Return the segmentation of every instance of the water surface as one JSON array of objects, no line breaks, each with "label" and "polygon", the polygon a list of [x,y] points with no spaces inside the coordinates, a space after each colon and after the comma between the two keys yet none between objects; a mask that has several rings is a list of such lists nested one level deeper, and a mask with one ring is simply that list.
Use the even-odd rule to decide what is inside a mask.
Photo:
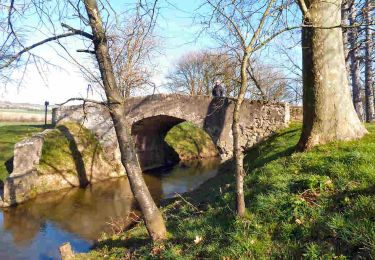
[{"label": "water surface", "polygon": [[[132,212],[139,214],[136,209],[136,202],[131,192],[128,180],[124,177],[111,180],[89,186],[84,189],[74,188],[42,195],[35,199],[9,209],[0,210],[0,259],[59,259],[58,247],[65,242],[70,242],[75,252],[87,252],[103,232],[111,232],[111,226],[107,223],[120,219],[124,219]],[[218,160],[206,160],[200,163],[194,162],[186,166],[176,166],[168,170],[162,169],[152,171],[145,173],[144,177],[152,195],[157,202],[164,198],[172,197],[177,193],[182,193],[193,190],[210,178],[217,174]]]}]

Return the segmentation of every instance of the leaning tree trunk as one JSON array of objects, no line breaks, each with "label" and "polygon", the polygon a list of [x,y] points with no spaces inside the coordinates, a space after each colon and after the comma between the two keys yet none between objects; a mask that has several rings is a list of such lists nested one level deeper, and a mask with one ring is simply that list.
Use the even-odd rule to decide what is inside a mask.
[{"label": "leaning tree trunk", "polygon": [[[358,56],[359,49],[358,49],[356,44],[358,41],[358,27],[349,28],[348,39],[350,46],[349,60],[350,62],[350,72],[352,84],[353,100],[354,107],[360,120],[363,121],[363,115],[364,111],[363,107],[361,91],[360,70],[360,60]],[[356,16],[356,9],[354,3],[351,3],[349,11],[350,12],[349,19],[349,25],[354,25]]]},{"label": "leaning tree trunk", "polygon": [[247,86],[247,68],[249,56],[245,51],[241,64],[241,84],[237,99],[234,106],[232,126],[233,140],[233,154],[235,165],[236,187],[236,200],[237,216],[244,216],[246,208],[244,194],[244,179],[245,173],[243,163],[244,156],[243,155],[243,151],[241,147],[239,139],[240,137],[240,129],[239,125],[240,109],[243,102]]},{"label": "leaning tree trunk", "polygon": [[336,140],[350,140],[360,138],[368,132],[361,123],[354,109],[350,93],[345,65],[341,24],[341,0],[329,0],[325,1],[317,0],[309,0],[302,9],[304,12],[304,25],[302,32],[303,74],[303,127],[301,136],[297,146],[297,150],[302,151],[307,150],[317,145]]},{"label": "leaning tree trunk", "polygon": [[130,184],[133,193],[137,201],[142,212],[147,229],[153,241],[165,239],[166,235],[166,230],[163,218],[152,197],[143,178],[135,150],[135,146],[131,134],[128,123],[124,114],[124,101],[116,84],[111,60],[109,54],[107,41],[101,18],[99,12],[96,0],[84,0],[85,7],[89,18],[89,22],[92,29],[95,53],[99,68],[110,111],[118,141],[120,150],[122,163],[125,168]]},{"label": "leaning tree trunk", "polygon": [[366,0],[366,7],[364,13],[365,16],[366,30],[365,57],[365,93],[366,115],[366,122],[375,122],[374,100],[373,85],[372,87],[373,82],[373,78],[372,57],[373,46],[372,45],[372,33],[370,23],[371,25],[371,5],[370,0]]}]

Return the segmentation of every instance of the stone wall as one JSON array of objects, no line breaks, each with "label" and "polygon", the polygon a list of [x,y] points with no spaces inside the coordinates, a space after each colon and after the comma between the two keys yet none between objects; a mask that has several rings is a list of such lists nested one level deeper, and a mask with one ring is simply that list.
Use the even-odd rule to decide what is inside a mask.
[{"label": "stone wall", "polygon": [[[163,165],[168,159],[164,139],[167,132],[175,125],[184,121],[189,121],[202,128],[209,134],[218,148],[222,159],[229,159],[232,155],[232,114],[234,106],[234,100],[229,98],[215,98],[204,96],[191,96],[174,94],[168,95],[161,94],[151,96],[128,98],[124,112],[127,117],[133,135],[136,140],[137,150],[142,168],[147,169]],[[287,126],[290,120],[289,105],[285,103],[269,103],[261,101],[253,101],[245,100],[242,106],[240,116],[240,128],[241,132],[240,143],[244,150],[253,146],[279,129]],[[93,132],[103,146],[110,148],[112,157],[120,159],[117,141],[109,113],[103,106],[91,104],[84,107],[80,106],[62,107],[53,110],[54,123],[58,124],[65,121],[77,121]]]},{"label": "stone wall", "polygon": [[[0,196],[0,206],[9,206],[34,197],[38,194],[70,187],[80,186],[110,178],[124,176],[125,172],[121,164],[118,144],[109,111],[105,107],[98,105],[91,104],[83,106],[75,106],[61,107],[53,110],[53,120],[58,130],[62,132],[69,141],[69,152],[73,156],[60,164],[58,160],[46,164],[43,153],[43,149],[46,145],[46,138],[56,130],[48,130],[16,144],[14,155],[14,170],[4,184],[4,189]],[[169,150],[165,146],[164,137],[173,126],[184,121],[189,121],[202,128],[209,134],[219,151],[223,160],[232,157],[232,114],[235,100],[227,98],[214,98],[203,96],[194,97],[182,95],[155,95],[153,96],[129,98],[126,103],[124,113],[134,136],[141,166],[143,170],[164,165],[170,158]],[[240,116],[240,144],[244,150],[249,148],[271,135],[279,129],[287,126],[290,120],[289,107],[286,103],[271,103],[245,100],[242,106]],[[92,156],[91,146],[97,143],[100,147],[100,155]],[[84,139],[76,129],[88,131],[92,137]],[[52,151],[63,149],[58,147]],[[91,156],[92,160],[84,159]],[[68,168],[73,165],[75,169]]]},{"label": "stone wall", "polygon": [[303,119],[303,107],[301,106],[290,106],[290,117],[291,121],[300,121],[300,123]]}]

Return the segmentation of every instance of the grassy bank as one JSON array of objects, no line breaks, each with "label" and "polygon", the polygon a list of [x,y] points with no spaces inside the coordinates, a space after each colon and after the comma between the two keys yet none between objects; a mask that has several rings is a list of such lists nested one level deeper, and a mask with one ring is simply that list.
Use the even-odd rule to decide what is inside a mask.
[{"label": "grassy bank", "polygon": [[183,122],[173,127],[168,133],[165,138],[165,140],[178,154],[181,160],[185,160],[198,159],[218,156],[218,152],[216,147],[209,135],[205,131],[200,128],[189,122]]},{"label": "grassy bank", "polygon": [[127,258],[131,256],[141,258],[190,259],[201,258],[224,259],[250,259],[281,258],[285,259],[298,258],[316,259],[375,258],[375,125],[367,125],[370,134],[358,141],[346,142],[338,142],[318,147],[309,152],[294,154],[293,151],[300,134],[300,125],[293,125],[248,152],[245,160],[247,171],[245,184],[246,202],[248,207],[245,219],[236,219],[234,205],[235,201],[234,178],[229,166],[225,165],[221,174],[201,187],[201,189],[163,207],[169,233],[169,238],[164,245],[152,247],[148,238],[146,228],[141,224],[129,231],[117,236],[105,236],[89,254],[79,257],[92,259],[103,258]]},{"label": "grassy bank", "polygon": [[18,142],[27,137],[33,134],[44,130],[44,125],[32,125],[21,123],[17,123],[13,124],[9,123],[0,123],[0,181],[4,180],[9,174],[7,167],[9,168],[9,159],[13,158],[14,145]]}]

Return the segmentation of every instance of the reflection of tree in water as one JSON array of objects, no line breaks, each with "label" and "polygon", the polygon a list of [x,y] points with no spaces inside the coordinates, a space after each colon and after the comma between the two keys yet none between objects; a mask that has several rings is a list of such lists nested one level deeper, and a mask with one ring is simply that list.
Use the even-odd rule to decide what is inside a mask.
[{"label": "reflection of tree in water", "polygon": [[[0,223],[0,233],[2,228],[1,224],[6,232],[11,234],[15,244],[20,246],[32,243],[37,239],[39,244],[44,242],[39,239],[46,239],[44,235],[40,236],[41,231],[51,224],[65,231],[69,232],[87,240],[94,240],[98,238],[103,231],[111,231],[108,222],[112,219],[127,217],[136,207],[134,198],[131,192],[127,178],[119,178],[88,186],[84,189],[74,188],[46,194],[40,195],[34,200],[21,204],[16,207],[4,210],[3,215],[3,223]],[[163,174],[145,174],[145,180],[154,198],[158,203],[162,197],[174,196],[174,192],[182,193],[195,188],[200,184],[209,178],[215,176],[218,163],[217,159],[215,160],[194,161],[188,163],[183,167],[174,167],[171,171],[167,171]],[[48,234],[47,239],[54,240],[54,234]]]},{"label": "reflection of tree in water", "polygon": [[134,208],[135,201],[131,192],[127,178],[112,180],[90,186],[86,189],[71,189],[42,195],[32,201],[22,204],[15,208],[4,211],[4,228],[12,233],[15,243],[21,243],[33,239],[45,222],[50,221],[64,230],[77,234],[85,239],[97,239],[103,231],[110,231],[107,223],[111,218],[126,217]]}]

